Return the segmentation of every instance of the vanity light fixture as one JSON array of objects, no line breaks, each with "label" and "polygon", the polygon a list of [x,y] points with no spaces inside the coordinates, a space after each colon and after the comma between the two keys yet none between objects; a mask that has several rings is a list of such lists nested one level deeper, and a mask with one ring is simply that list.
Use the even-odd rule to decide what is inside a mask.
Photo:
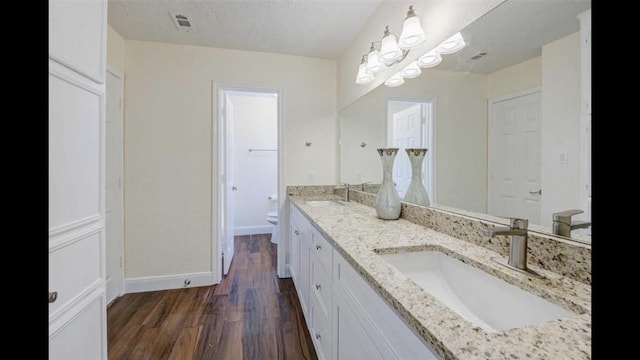
[{"label": "vanity light fixture", "polygon": [[418,65],[417,61],[414,61],[408,65],[399,72],[400,76],[404,78],[413,78],[418,77],[422,73],[420,68]]},{"label": "vanity light fixture", "polygon": [[451,54],[456,52],[462,49],[466,44],[460,32],[458,32],[447,39],[440,44],[435,50],[440,54]]},{"label": "vanity light fixture", "polygon": [[385,63],[390,63],[402,57],[403,53],[396,41],[395,35],[391,34],[389,26],[386,26],[383,38],[381,44],[380,56]]},{"label": "vanity light fixture", "polygon": [[367,56],[367,61],[366,68],[371,72],[374,74],[379,72],[385,68],[385,67],[380,61],[379,56],[380,58],[380,53],[376,48],[374,43],[372,43],[371,46],[369,54]]},{"label": "vanity light fixture", "polygon": [[401,73],[396,73],[384,82],[385,86],[390,87],[396,87],[400,86],[404,84],[404,78],[399,74]]},{"label": "vanity light fixture", "polygon": [[366,68],[367,63],[366,59],[366,55],[364,55],[359,66],[359,69],[356,80],[356,84],[361,85],[363,85],[371,83],[375,78],[372,72]]},{"label": "vanity light fixture", "polygon": [[417,46],[424,42],[426,38],[424,31],[421,26],[420,19],[416,16],[412,4],[407,12],[407,16],[404,21],[403,26],[402,32],[400,36],[398,45],[400,49],[409,49]]}]

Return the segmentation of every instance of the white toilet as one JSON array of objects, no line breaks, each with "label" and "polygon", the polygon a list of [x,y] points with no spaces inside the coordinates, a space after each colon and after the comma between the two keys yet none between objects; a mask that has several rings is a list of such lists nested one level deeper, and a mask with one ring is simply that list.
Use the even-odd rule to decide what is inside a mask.
[{"label": "white toilet", "polygon": [[278,226],[278,212],[276,211],[270,211],[272,212],[268,212],[265,218],[266,221],[273,225],[272,235],[271,238],[271,242],[277,244],[278,242],[279,235]]}]

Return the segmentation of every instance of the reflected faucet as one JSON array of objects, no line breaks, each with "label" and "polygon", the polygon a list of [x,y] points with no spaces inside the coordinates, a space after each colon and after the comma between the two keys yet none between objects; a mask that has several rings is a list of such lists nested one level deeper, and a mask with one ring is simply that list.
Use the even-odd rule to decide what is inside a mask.
[{"label": "reflected faucet", "polygon": [[367,192],[367,184],[373,183],[370,181],[366,182],[363,182],[362,185],[361,189],[363,192]]},{"label": "reflected faucet", "polygon": [[507,235],[511,236],[509,247],[509,254],[506,263],[504,258],[492,258],[493,261],[523,273],[537,277],[543,277],[543,276],[527,268],[528,228],[528,220],[519,218],[510,218],[510,227],[501,227],[485,228],[483,232],[485,236],[503,235]]},{"label": "reflected faucet", "polygon": [[584,211],[577,209],[571,209],[555,213],[553,213],[553,234],[567,237],[571,237],[571,230],[582,228],[587,228],[591,226],[591,222],[578,220],[572,221],[571,217],[580,214]]},{"label": "reflected faucet", "polygon": [[344,185],[345,194],[344,196],[344,200],[345,202],[349,202],[349,184],[345,182],[346,183],[340,183],[338,184]]}]

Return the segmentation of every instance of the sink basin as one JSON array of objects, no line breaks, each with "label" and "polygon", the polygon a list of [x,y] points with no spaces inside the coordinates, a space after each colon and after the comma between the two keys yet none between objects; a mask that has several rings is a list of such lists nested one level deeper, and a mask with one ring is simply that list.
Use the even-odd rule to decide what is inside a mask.
[{"label": "sink basin", "polygon": [[339,202],[332,200],[315,200],[311,201],[306,201],[307,204],[314,207],[318,207],[335,206],[342,206],[343,204]]},{"label": "sink basin", "polygon": [[380,255],[383,259],[395,267],[427,292],[436,298],[465,319],[489,332],[498,332],[531,324],[541,323],[561,318],[573,316],[575,314],[474,267],[469,265],[438,251],[418,251]]}]

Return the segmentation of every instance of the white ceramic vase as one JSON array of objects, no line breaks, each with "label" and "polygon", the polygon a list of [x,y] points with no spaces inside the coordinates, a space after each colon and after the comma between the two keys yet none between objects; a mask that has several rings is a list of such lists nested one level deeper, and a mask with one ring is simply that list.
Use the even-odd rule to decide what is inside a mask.
[{"label": "white ceramic vase", "polygon": [[399,218],[401,210],[401,204],[399,196],[394,186],[392,177],[393,163],[399,148],[381,148],[377,150],[381,158],[383,170],[383,181],[377,194],[375,206],[377,216],[382,219],[389,220],[394,220]]},{"label": "white ceramic vase", "polygon": [[422,163],[427,151],[427,148],[405,148],[410,160],[412,171],[412,176],[410,184],[406,192],[404,199],[405,202],[411,203],[424,206],[429,206],[430,202],[428,194],[424,186],[422,178]]}]

